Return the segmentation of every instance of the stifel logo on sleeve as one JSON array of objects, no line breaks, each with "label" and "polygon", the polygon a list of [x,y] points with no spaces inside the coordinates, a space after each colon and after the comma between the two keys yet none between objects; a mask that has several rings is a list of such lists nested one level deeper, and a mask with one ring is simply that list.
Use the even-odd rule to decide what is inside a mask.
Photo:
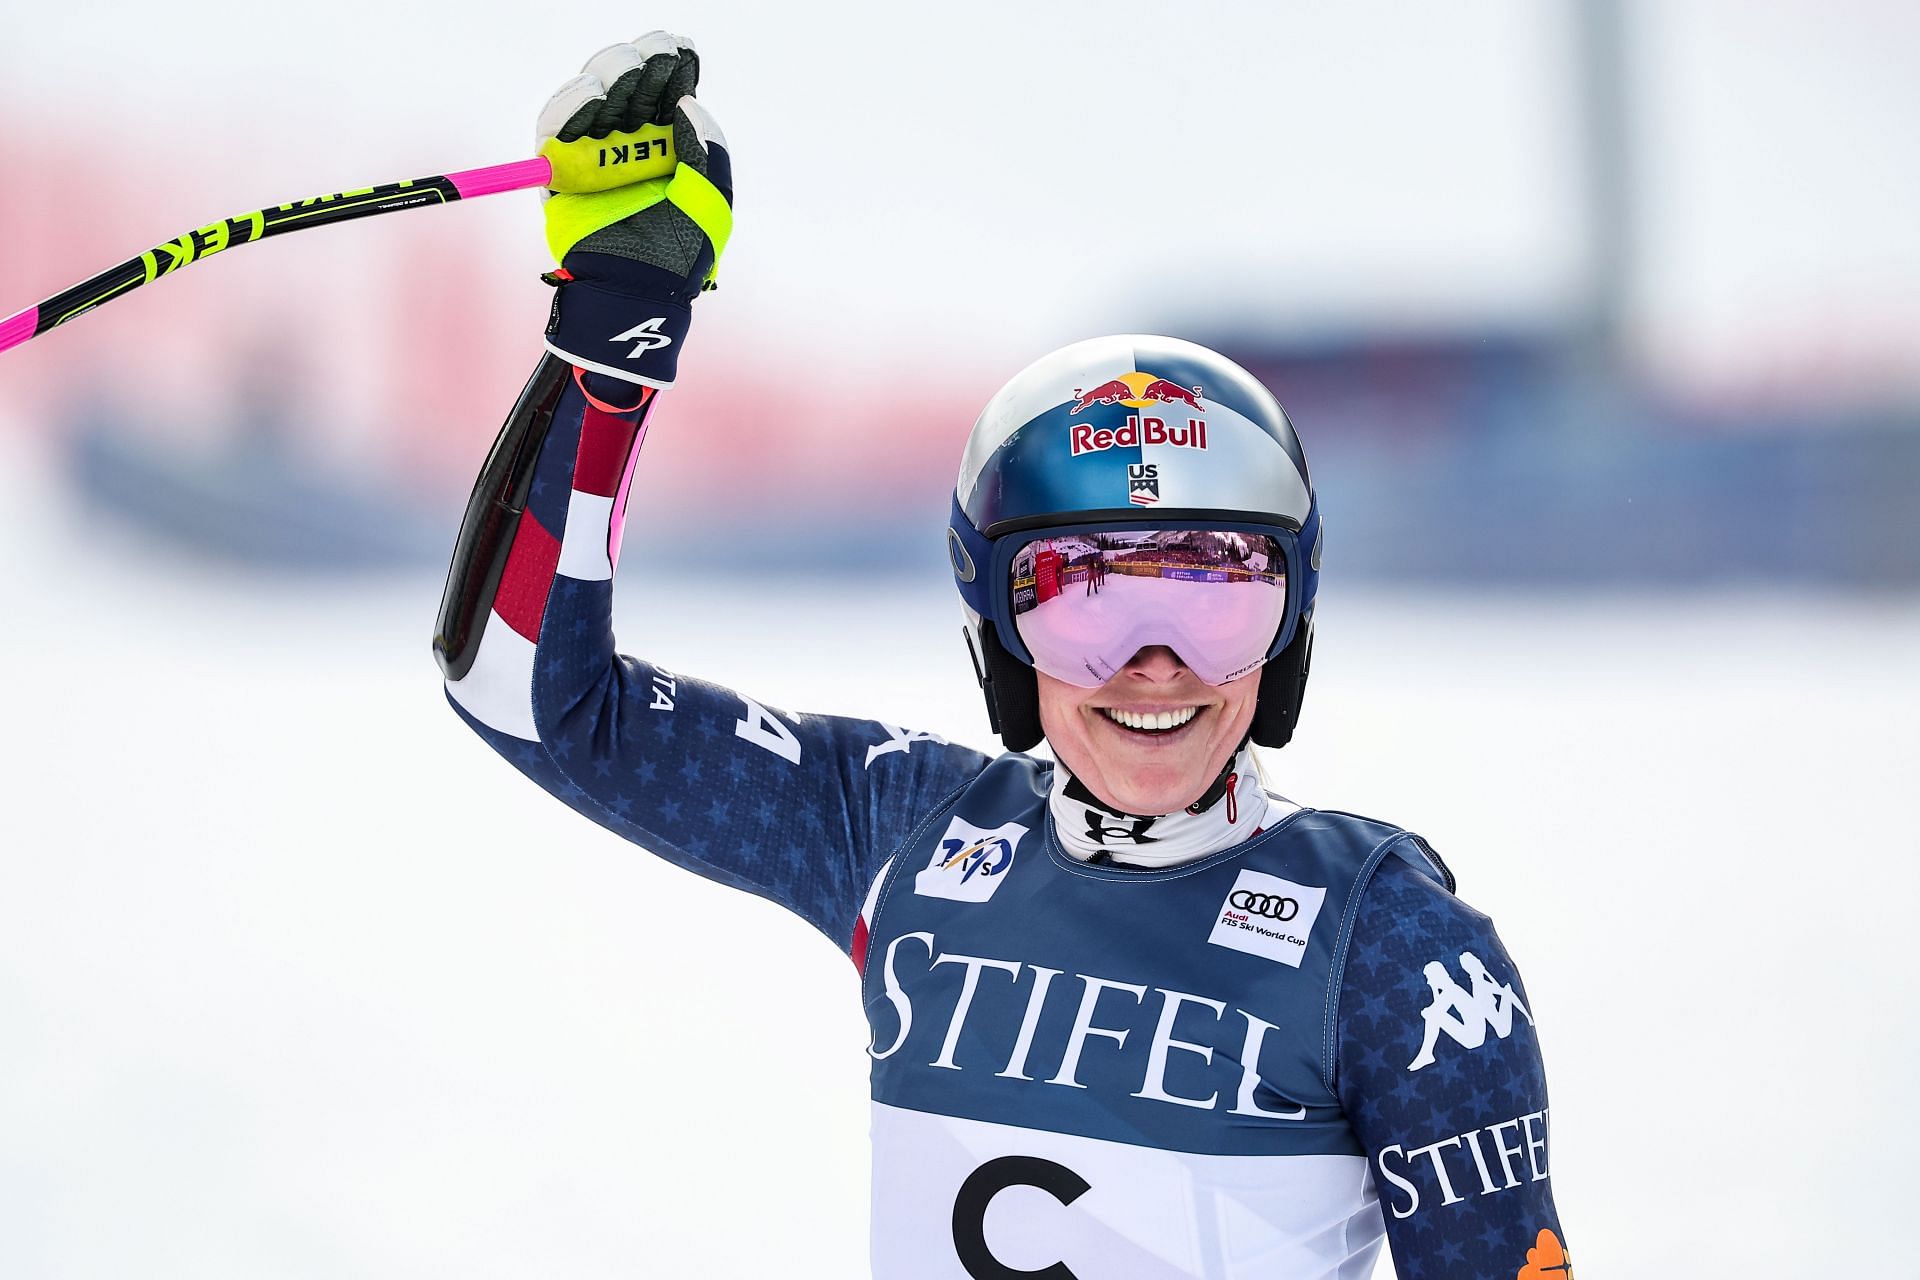
[{"label": "stifel logo on sleeve", "polygon": [[918,895],[970,902],[987,902],[1014,861],[1019,842],[1029,829],[1019,823],[1006,823],[991,829],[979,828],[955,816],[941,840],[937,843],[926,867],[915,875],[915,891]]},{"label": "stifel logo on sleeve", "polygon": [[1324,900],[1326,888],[1304,885],[1249,868],[1241,871],[1234,885],[1222,903],[1208,942],[1268,959],[1296,968],[1300,967],[1308,940]]}]

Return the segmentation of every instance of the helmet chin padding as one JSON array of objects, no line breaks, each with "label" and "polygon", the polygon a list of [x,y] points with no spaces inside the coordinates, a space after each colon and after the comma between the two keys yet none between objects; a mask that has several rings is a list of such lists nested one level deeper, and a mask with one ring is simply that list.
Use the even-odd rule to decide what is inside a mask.
[{"label": "helmet chin padding", "polygon": [[[991,621],[981,623],[978,634],[986,653],[974,653],[974,630],[965,629],[969,654],[984,695],[991,728],[1011,751],[1029,751],[1044,739],[1039,716],[1037,676],[1034,669],[1016,660],[999,641]],[[1249,732],[1253,743],[1276,749],[1288,744],[1296,728],[1310,668],[1312,644],[1312,620],[1310,614],[1302,618],[1289,645],[1262,667],[1255,710]]]},{"label": "helmet chin padding", "polygon": [[1280,653],[1266,662],[1261,671],[1259,692],[1251,728],[1251,738],[1257,745],[1274,748],[1283,747],[1289,742],[1296,728],[1310,667],[1313,634],[1312,617],[1310,612],[1301,618],[1289,643]]},{"label": "helmet chin padding", "polygon": [[966,628],[967,645],[985,698],[991,728],[1011,751],[1028,751],[1039,744],[1043,736],[1038,710],[1038,689],[1036,672],[1013,657],[1000,642],[992,621],[982,621],[977,633],[985,653],[973,653],[975,630]]}]

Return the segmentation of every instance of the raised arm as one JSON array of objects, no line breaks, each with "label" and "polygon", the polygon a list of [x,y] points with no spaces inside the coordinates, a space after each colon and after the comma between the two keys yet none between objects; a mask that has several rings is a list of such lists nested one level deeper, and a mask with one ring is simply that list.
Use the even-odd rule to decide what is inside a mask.
[{"label": "raised arm", "polygon": [[616,653],[610,622],[612,581],[632,475],[653,403],[672,383],[695,299],[710,279],[731,224],[732,164],[720,131],[692,96],[698,64],[685,41],[658,33],[599,53],[542,114],[543,150],[571,147],[608,151],[652,124],[670,125],[677,165],[672,174],[592,194],[554,196],[547,205],[549,243],[562,263],[544,357],[492,448],[472,495],[451,566],[434,645],[455,711],[508,761],[580,813],[690,870],[788,905],[857,957],[856,925],[862,896],[894,847],[987,762],[979,753],[873,721],[782,713],[742,695]]},{"label": "raised arm", "polygon": [[1534,1021],[1519,975],[1487,917],[1396,858],[1387,858],[1370,883],[1355,923],[1338,1001],[1338,1096],[1368,1154],[1398,1274],[1421,1280],[1570,1280],[1573,1271],[1550,1188],[1548,1096]]}]

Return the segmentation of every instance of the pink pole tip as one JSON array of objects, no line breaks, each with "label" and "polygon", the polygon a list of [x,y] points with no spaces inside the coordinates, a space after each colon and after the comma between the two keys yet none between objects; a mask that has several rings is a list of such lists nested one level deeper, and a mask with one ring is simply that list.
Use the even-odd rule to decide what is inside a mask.
[{"label": "pink pole tip", "polygon": [[23,310],[4,320],[0,320],[0,352],[25,342],[34,335],[38,318],[38,306]]},{"label": "pink pole tip", "polygon": [[532,159],[445,174],[463,199],[506,191],[546,186],[551,181],[551,164],[544,156]]}]

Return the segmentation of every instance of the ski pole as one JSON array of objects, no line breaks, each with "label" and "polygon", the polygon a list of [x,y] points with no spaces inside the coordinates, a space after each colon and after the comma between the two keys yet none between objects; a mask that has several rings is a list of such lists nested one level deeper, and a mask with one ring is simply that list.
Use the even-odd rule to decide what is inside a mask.
[{"label": "ski pole", "polygon": [[507,191],[548,186],[552,180],[551,162],[545,156],[498,165],[329,194],[249,212],[196,228],[0,321],[0,353],[152,281],[232,247],[306,228]]}]

